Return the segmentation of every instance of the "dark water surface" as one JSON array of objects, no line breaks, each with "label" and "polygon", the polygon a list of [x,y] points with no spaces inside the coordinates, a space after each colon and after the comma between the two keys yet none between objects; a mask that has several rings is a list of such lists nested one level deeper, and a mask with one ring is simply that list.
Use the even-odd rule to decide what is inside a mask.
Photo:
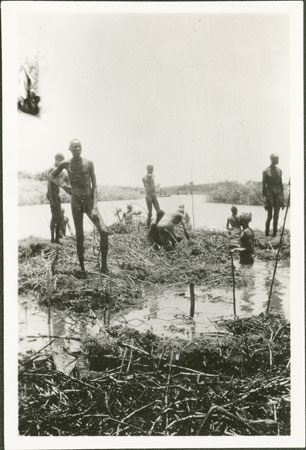
[{"label": "dark water surface", "polygon": [[[144,306],[112,314],[110,318],[110,325],[120,324],[136,329],[141,332],[149,330],[160,336],[179,337],[189,340],[201,335],[222,334],[227,332],[217,323],[223,319],[233,318],[233,295],[232,288],[223,286],[213,287],[203,284],[195,285],[195,291],[196,295],[194,321],[189,317],[190,309],[190,300],[189,287],[185,284],[178,284],[167,288],[154,288],[146,292]],[[38,306],[36,299],[21,297],[19,311],[19,326],[20,352],[31,350],[37,351],[47,344],[46,352],[52,350],[54,361],[59,369],[68,373],[73,369],[81,348],[81,342],[88,335],[94,336],[103,335],[105,328],[104,310],[83,314],[79,314],[53,309],[48,310]],[[253,267],[243,267],[244,287],[235,289],[237,314],[240,317],[247,317],[265,312],[267,303],[274,266],[274,262],[255,261]],[[280,262],[277,270],[270,308],[272,312],[277,312],[290,320],[290,268],[288,263]]]}]

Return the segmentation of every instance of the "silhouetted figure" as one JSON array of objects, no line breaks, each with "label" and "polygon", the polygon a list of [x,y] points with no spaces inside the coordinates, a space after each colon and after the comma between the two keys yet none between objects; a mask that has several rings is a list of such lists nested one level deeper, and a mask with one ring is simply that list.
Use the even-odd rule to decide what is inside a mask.
[{"label": "silhouetted figure", "polygon": [[241,226],[240,226],[238,214],[238,210],[236,206],[232,206],[231,209],[232,215],[228,217],[226,225],[227,230],[233,230],[238,231],[236,230],[241,230]]},{"label": "silhouetted figure", "polygon": [[69,231],[71,235],[73,234],[71,228],[69,219],[66,215],[65,217],[65,211],[62,207],[61,212],[61,224],[60,226],[61,236],[64,237],[66,236],[66,229],[68,228]]},{"label": "silhouetted figure", "polygon": [[277,232],[279,213],[280,207],[284,208],[283,184],[282,181],[282,173],[281,169],[277,166],[279,162],[279,157],[275,154],[271,154],[270,158],[271,162],[270,166],[263,171],[262,194],[264,198],[265,202],[264,206],[267,212],[267,218],[265,228],[265,235],[269,236],[270,227],[270,223],[273,216],[273,236],[276,236]]},{"label": "silhouetted figure", "polygon": [[160,209],[159,203],[156,196],[154,177],[153,173],[154,169],[155,168],[151,165],[147,165],[147,173],[142,179],[145,188],[146,196],[146,201],[148,210],[148,214],[147,225],[149,229],[150,227],[152,216],[152,209],[153,205],[157,213]]},{"label": "silhouetted figure", "polygon": [[76,234],[77,248],[77,252],[80,265],[81,271],[85,272],[84,261],[84,246],[83,214],[85,213],[98,230],[100,237],[100,245],[102,264],[101,271],[105,273],[107,269],[108,237],[108,230],[97,208],[97,187],[94,166],[92,162],[81,157],[82,148],[80,141],[76,140],[71,141],[69,149],[72,153],[72,160],[61,162],[56,169],[54,169],[50,176],[51,181],[54,181],[64,168],[68,173],[71,187],[64,185],[60,186],[68,193],[71,194],[71,205]]},{"label": "silhouetted figure", "polygon": [[251,213],[242,213],[239,217],[239,222],[243,229],[240,234],[240,247],[237,247],[231,250],[232,253],[239,252],[240,256],[240,264],[253,264],[254,260],[253,254],[254,254],[255,239],[254,238],[254,231],[249,227],[249,223],[252,219]]},{"label": "silhouetted figure", "polygon": [[[59,243],[61,226],[61,201],[59,195],[59,188],[58,184],[53,181],[48,177],[47,188],[48,189],[47,193],[47,197],[50,203],[51,215],[50,227],[51,237],[51,243]],[[64,160],[64,156],[59,153],[55,155],[55,162],[54,167],[57,168],[60,163]],[[50,175],[54,168],[48,169],[48,175]]]}]

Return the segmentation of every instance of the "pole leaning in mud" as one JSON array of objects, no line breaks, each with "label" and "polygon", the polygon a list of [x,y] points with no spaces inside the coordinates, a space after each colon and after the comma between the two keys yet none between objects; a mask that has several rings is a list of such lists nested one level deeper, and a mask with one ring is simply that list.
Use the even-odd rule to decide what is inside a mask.
[{"label": "pole leaning in mud", "polygon": [[[285,213],[282,230],[277,253],[276,258],[271,284],[269,294],[266,312],[267,315],[269,312],[270,304],[273,288],[278,262],[278,260],[283,240],[284,233],[287,215],[290,203],[290,191],[289,194]],[[289,187],[290,185],[290,179],[289,181]]]},{"label": "pole leaning in mud", "polygon": [[195,284],[194,282],[190,282],[190,313],[190,317],[192,318],[194,317],[195,305],[195,297],[194,288]]},{"label": "pole leaning in mud", "polygon": [[236,319],[236,306],[235,289],[235,271],[233,257],[233,253],[231,253],[231,263],[232,271],[233,289],[233,308],[234,316]]}]

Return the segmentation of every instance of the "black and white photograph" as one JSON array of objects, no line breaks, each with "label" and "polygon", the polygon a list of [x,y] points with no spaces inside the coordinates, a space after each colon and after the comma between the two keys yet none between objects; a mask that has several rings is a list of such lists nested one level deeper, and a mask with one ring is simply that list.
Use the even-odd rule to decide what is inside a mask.
[{"label": "black and white photograph", "polygon": [[303,14],[303,2],[2,2],[3,62],[4,349],[6,450],[53,448],[130,448],[293,447],[305,446],[304,307]]}]

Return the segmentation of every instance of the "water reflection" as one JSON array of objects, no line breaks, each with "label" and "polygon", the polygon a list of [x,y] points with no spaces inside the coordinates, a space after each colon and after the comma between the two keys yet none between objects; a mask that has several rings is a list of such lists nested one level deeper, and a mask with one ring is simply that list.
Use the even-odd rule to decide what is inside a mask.
[{"label": "water reflection", "polygon": [[[232,288],[220,286],[216,288],[208,287],[203,284],[195,287],[196,298],[194,320],[189,317],[190,307],[189,288],[184,284],[175,288],[150,291],[146,296],[146,301],[141,309],[131,309],[111,317],[110,324],[119,324],[136,329],[141,332],[149,330],[158,335],[173,337],[181,337],[190,340],[202,334],[222,333],[225,332],[216,325],[216,321],[223,318],[233,318],[233,297]],[[20,299],[19,322],[20,350],[24,352],[30,349],[37,351],[54,339],[48,350],[52,350],[54,361],[58,368],[66,373],[71,371],[80,352],[82,340],[89,335],[98,336],[105,327],[103,310],[89,314],[74,314],[70,312],[52,310],[48,325],[48,310],[39,307],[34,299]],[[236,309],[239,317],[256,315],[265,312],[274,268],[273,263],[269,262],[255,261],[253,266],[242,267],[236,262],[238,272],[245,283],[242,288],[236,288]],[[290,270],[288,264],[280,262],[277,271],[270,305],[271,311],[282,314],[289,320],[289,300]],[[71,337],[79,340],[69,339]]]}]

